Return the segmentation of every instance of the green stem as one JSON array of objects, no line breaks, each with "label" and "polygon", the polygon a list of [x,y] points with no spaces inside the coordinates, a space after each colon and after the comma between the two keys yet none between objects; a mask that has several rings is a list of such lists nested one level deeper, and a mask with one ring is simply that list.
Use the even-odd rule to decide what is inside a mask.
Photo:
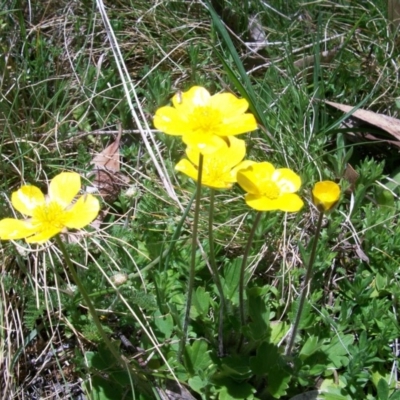
[{"label": "green stem", "polygon": [[103,340],[106,345],[115,358],[120,364],[128,369],[130,369],[127,364],[116,350],[107,336],[103,329],[98,317],[94,306],[85,288],[81,282],[78,276],[74,266],[59,235],[56,235],[55,237],[57,244],[61,251],[68,267],[68,270],[72,276],[74,282],[83,298],[85,304],[88,308],[91,316],[92,317],[97,329]]},{"label": "green stem", "polygon": [[162,264],[164,268],[164,272],[168,267],[171,253],[174,248],[175,245],[181,235],[181,231],[185,221],[187,221],[187,217],[191,209],[192,204],[196,197],[197,193],[197,190],[192,196],[187,205],[183,213],[174,233],[171,239],[171,243],[167,251],[168,251],[166,256],[165,257],[163,252],[162,258],[166,257]]},{"label": "green stem", "polygon": [[219,357],[223,357],[224,353],[223,337],[223,333],[224,311],[226,307],[225,299],[223,289],[220,278],[218,269],[216,265],[214,244],[213,233],[214,207],[215,191],[211,188],[210,197],[209,222],[208,225],[208,237],[210,252],[209,256],[210,260],[210,265],[212,270],[213,278],[218,290],[220,299],[219,321],[218,334],[218,353]]},{"label": "green stem", "polygon": [[321,230],[324,213],[320,212],[315,234],[308,264],[305,279],[303,283],[303,287],[300,299],[298,310],[296,315],[296,319],[291,333],[289,344],[286,350],[286,355],[290,356],[292,351],[295,340],[299,326],[301,318],[302,313],[304,306],[312,273],[312,268],[315,260],[316,254],[317,245],[319,238]]},{"label": "green stem", "polygon": [[191,306],[194,283],[195,269],[196,258],[197,242],[197,238],[199,215],[201,195],[201,184],[202,178],[203,160],[203,156],[201,153],[199,156],[198,173],[195,206],[194,218],[193,222],[192,243],[191,261],[190,265],[188,286],[186,307],[185,312],[182,332],[182,337],[180,343],[178,355],[178,360],[182,361],[181,360],[187,338],[190,315],[190,310]]},{"label": "green stem", "polygon": [[239,288],[239,306],[240,314],[241,330],[241,334],[238,346],[238,352],[240,352],[241,347],[243,343],[244,336],[243,335],[243,329],[245,325],[246,320],[245,316],[244,293],[245,282],[244,284],[245,276],[245,270],[247,265],[247,261],[250,251],[254,237],[256,229],[262,216],[262,212],[258,212],[254,221],[252,228],[250,232],[244,253],[240,271]]}]

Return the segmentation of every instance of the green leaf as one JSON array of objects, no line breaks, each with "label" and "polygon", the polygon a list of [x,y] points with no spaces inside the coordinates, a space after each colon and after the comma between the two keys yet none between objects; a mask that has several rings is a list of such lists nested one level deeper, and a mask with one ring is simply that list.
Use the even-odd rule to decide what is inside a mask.
[{"label": "green leaf", "polygon": [[291,379],[291,373],[286,369],[286,365],[280,354],[277,346],[269,343],[263,343],[258,349],[256,357],[251,357],[250,361],[250,365],[254,373],[258,375],[262,375],[267,374],[268,386],[268,392],[277,399],[286,394],[286,389],[288,388],[288,384]]},{"label": "green leaf", "polygon": [[249,313],[252,323],[251,321],[248,325],[251,335],[254,340],[261,340],[266,338],[269,332],[269,310],[266,306],[265,301],[265,296],[260,296],[258,288],[253,288],[248,291],[248,303]]},{"label": "green leaf", "polygon": [[397,391],[393,392],[389,399],[392,400],[400,400],[400,390],[395,390]]},{"label": "green leaf", "polygon": [[271,370],[272,366],[277,364],[279,357],[280,357],[277,346],[269,343],[264,343],[258,348],[256,357],[250,357],[250,365],[253,372],[257,375],[263,375],[267,373]]},{"label": "green leaf", "polygon": [[219,393],[219,400],[242,400],[247,399],[245,400],[250,400],[254,399],[253,393],[256,391],[254,387],[249,384],[245,382],[237,382],[231,379],[227,378],[219,379],[216,382],[217,385],[220,386],[217,390]]},{"label": "green leaf", "polygon": [[342,394],[343,389],[346,387],[346,384],[340,380],[339,381],[339,385],[335,384],[333,378],[326,378],[322,383],[320,389],[320,394],[319,398],[326,400],[353,400],[350,396]]},{"label": "green leaf", "polygon": [[[193,316],[195,318],[198,316],[203,317],[207,315],[209,310],[210,300],[210,294],[204,290],[206,289],[202,287],[198,287],[193,296],[192,302],[195,312]],[[196,314],[197,311],[197,316]]]},{"label": "green leaf", "polygon": [[113,382],[105,379],[99,376],[94,376],[91,380],[91,386],[89,383],[85,383],[86,389],[88,395],[91,400],[113,400],[117,398],[121,398],[124,394],[121,387],[119,387]]},{"label": "green leaf", "polygon": [[388,400],[389,398],[389,386],[385,379],[383,378],[381,378],[378,383],[377,388],[378,399],[381,400]]},{"label": "green leaf", "polygon": [[310,356],[314,353],[321,348],[322,344],[323,343],[319,342],[317,337],[315,336],[310,336],[305,343],[302,348],[300,352],[299,357],[303,360]]},{"label": "green leaf", "polygon": [[[305,329],[310,326],[314,325],[314,315],[312,311],[312,308],[309,302],[305,302],[302,311],[299,326],[300,329]],[[298,312],[299,303],[300,301],[300,297],[299,297],[292,306],[292,315],[291,319],[294,321]]]},{"label": "green leaf", "polygon": [[348,364],[348,346],[354,342],[354,336],[350,334],[346,335],[340,336],[335,336],[329,344],[322,347],[322,349],[331,361],[336,368],[339,368],[343,366]]},{"label": "green leaf", "polygon": [[190,345],[186,345],[185,360],[188,369],[192,376],[198,371],[202,371],[209,367],[212,362],[208,350],[208,346],[206,341],[202,340],[196,340]]},{"label": "green leaf", "polygon": [[[85,353],[85,357],[87,364],[89,368],[95,368],[101,371],[108,371],[116,365],[116,361],[113,355],[110,351],[106,346],[101,344],[98,348],[98,351],[94,352],[95,351],[89,351]],[[119,351],[115,345],[117,351]]]},{"label": "green leaf", "polygon": [[319,398],[326,400],[352,400],[349,396],[345,396],[340,394],[332,393],[322,393],[321,397]]},{"label": "green leaf", "polygon": [[240,273],[241,262],[242,258],[238,258],[224,268],[224,275],[223,280],[224,292],[227,299],[232,301],[232,303],[237,304],[238,302],[238,292]]},{"label": "green leaf", "polygon": [[245,379],[250,378],[252,373],[250,367],[249,362],[249,358],[244,356],[230,356],[222,359],[221,370],[218,376],[228,376],[235,379],[240,379],[238,378]]},{"label": "green leaf", "polygon": [[273,397],[278,398],[282,397],[282,396],[286,395],[286,391],[289,385],[288,384],[291,379],[291,374],[288,372],[278,368],[274,368],[269,372],[268,377],[268,391]]},{"label": "green leaf", "polygon": [[91,371],[92,378],[91,381],[91,386],[87,381],[86,386],[92,400],[112,400],[116,398],[121,398],[129,389],[132,380],[127,371],[119,367],[116,362],[114,357],[108,348],[104,345],[100,345],[97,352],[90,351],[85,353],[86,362]]},{"label": "green leaf", "polygon": [[400,186],[400,168],[397,168],[391,173],[390,178],[391,178],[386,184],[386,185],[389,189],[394,190],[399,186]]},{"label": "green leaf", "polygon": [[154,318],[154,322],[156,326],[159,330],[164,336],[164,338],[169,339],[174,329],[174,324],[172,316],[169,314],[162,316],[161,316],[157,313]]},{"label": "green leaf", "polygon": [[188,380],[189,386],[196,392],[200,394],[204,393],[202,389],[207,386],[207,381],[205,381],[198,376],[194,376]]},{"label": "green leaf", "polygon": [[395,203],[395,199],[391,191],[384,189],[380,187],[375,187],[375,198],[377,202],[380,206],[393,207],[394,207]]},{"label": "green leaf", "polygon": [[386,288],[388,284],[388,279],[387,275],[384,275],[384,276],[378,273],[375,278],[375,286],[378,292],[380,292]]},{"label": "green leaf", "polygon": [[278,344],[281,340],[287,333],[291,326],[287,323],[282,321],[271,321],[270,324],[271,333],[270,338],[270,342],[274,344]]}]

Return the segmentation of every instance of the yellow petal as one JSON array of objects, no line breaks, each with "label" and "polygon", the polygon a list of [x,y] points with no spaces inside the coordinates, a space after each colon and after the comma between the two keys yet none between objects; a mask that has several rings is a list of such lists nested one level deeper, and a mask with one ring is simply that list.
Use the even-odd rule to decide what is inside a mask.
[{"label": "yellow petal", "polygon": [[41,190],[35,186],[25,185],[15,192],[12,193],[11,201],[14,208],[23,214],[31,217],[35,208],[44,204],[45,202],[45,197]]},{"label": "yellow petal", "polygon": [[224,136],[233,135],[237,135],[252,131],[257,129],[257,124],[255,119],[253,115],[247,113],[242,115],[230,118],[228,122],[227,120],[220,128],[218,134]]},{"label": "yellow petal", "polygon": [[225,140],[221,137],[214,135],[200,136],[196,134],[191,135],[187,134],[182,137],[183,142],[190,147],[199,149],[197,150],[204,155],[213,153],[218,150],[222,148],[226,148],[227,144]]},{"label": "yellow petal", "polygon": [[[245,157],[245,142],[232,136],[224,139],[230,145],[219,149],[212,153],[203,155],[202,185],[218,189],[224,189],[231,188],[232,184],[236,182],[236,171],[232,174],[232,168],[238,164]],[[177,164],[175,169],[186,174],[193,179],[197,181],[198,175],[198,169],[200,152],[195,148],[188,146],[185,152],[190,160],[182,160]]]},{"label": "yellow petal", "polygon": [[[209,163],[216,166],[224,166],[225,169],[228,170],[234,167],[241,162],[244,157],[246,152],[246,148],[245,141],[238,139],[234,136],[230,136],[225,138],[225,145],[214,152],[204,155],[204,164]],[[186,154],[189,159],[194,165],[198,166],[199,160],[200,151],[195,147],[188,146],[186,150]]]},{"label": "yellow petal", "polygon": [[18,239],[25,238],[35,233],[36,229],[27,221],[23,221],[15,219],[7,218],[0,221],[0,240],[14,240]]},{"label": "yellow petal", "polygon": [[301,186],[301,178],[293,171],[287,168],[281,168],[275,170],[272,176],[272,180],[280,187],[281,194],[286,193],[293,193],[297,191]]},{"label": "yellow petal", "polygon": [[234,179],[232,182],[237,182],[237,175],[238,171],[246,169],[250,166],[254,164],[255,164],[255,162],[250,160],[244,160],[237,165],[231,170],[231,174]]},{"label": "yellow petal", "polygon": [[39,243],[37,244],[43,243],[47,241],[56,235],[61,232],[61,229],[54,227],[49,228],[27,238],[26,237],[26,242],[29,243]]},{"label": "yellow petal", "polygon": [[78,229],[82,228],[91,223],[97,216],[101,207],[97,198],[89,194],[86,195],[81,196],[73,206],[69,210],[65,212],[65,226],[69,228]]},{"label": "yellow petal", "polygon": [[260,163],[255,163],[252,167],[253,172],[256,180],[264,180],[262,181],[271,180],[272,176],[275,170],[275,168],[271,163],[267,162],[258,162]]},{"label": "yellow petal", "polygon": [[304,202],[303,201],[297,194],[290,193],[282,196],[278,199],[279,205],[278,209],[282,211],[289,212],[297,212],[304,206]]},{"label": "yellow petal", "polygon": [[245,113],[248,108],[248,103],[246,99],[240,99],[230,93],[220,93],[215,95],[211,97],[210,102],[211,107],[219,109],[222,114],[228,119],[232,116],[240,115]]},{"label": "yellow petal", "polygon": [[271,180],[272,175],[275,169],[271,163],[265,162],[260,163],[255,163],[251,165],[248,168],[239,170],[237,174],[237,182],[246,192],[258,195],[261,194],[260,188],[263,183]]},{"label": "yellow petal", "polygon": [[226,167],[230,169],[236,166],[242,161],[245,156],[246,152],[246,148],[245,141],[237,138],[233,136],[228,136],[227,138],[229,146],[227,148],[223,148],[217,153],[217,157],[219,158],[221,163],[225,164]]},{"label": "yellow petal", "polygon": [[64,209],[65,208],[70,205],[75,196],[77,195],[81,187],[81,182],[80,175],[74,172],[62,172],[54,177],[51,181],[49,187],[49,196],[51,201],[54,201],[61,205]]},{"label": "yellow petal", "polygon": [[261,211],[270,211],[277,210],[276,200],[272,200],[264,196],[259,195],[250,193],[248,193],[245,197],[245,201],[248,206],[256,210]]},{"label": "yellow petal", "polygon": [[297,212],[303,207],[304,203],[298,195],[294,194],[287,194],[280,197],[276,199],[271,199],[264,196],[260,196],[252,194],[247,194],[245,197],[246,204],[259,211],[271,211],[278,210],[288,212]]},{"label": "yellow petal", "polygon": [[257,184],[254,179],[254,175],[253,171],[250,166],[249,168],[239,170],[237,174],[237,182],[242,188],[244,190],[248,193],[258,195],[260,194]]},{"label": "yellow petal", "polygon": [[244,170],[253,165],[257,163],[256,162],[251,160],[245,160],[237,164],[233,170],[234,171],[236,171],[236,173],[240,170]]},{"label": "yellow petal", "polygon": [[210,101],[210,94],[204,87],[194,86],[185,92],[181,92],[175,95],[172,100],[175,107],[178,108],[182,105],[188,104],[192,106],[206,106]]},{"label": "yellow petal", "polygon": [[233,183],[229,181],[229,175],[226,180],[222,178],[219,180],[214,179],[211,181],[206,181],[202,184],[205,186],[215,189],[230,189],[233,185],[234,181]]},{"label": "yellow petal", "polygon": [[214,133],[219,135],[226,136],[237,135],[257,129],[257,124],[253,115],[245,112],[248,108],[248,102],[244,99],[239,99],[229,93],[221,93],[223,94],[218,94],[212,97],[210,103],[212,107],[218,109],[222,118],[222,122],[219,127],[219,131]]},{"label": "yellow petal", "polygon": [[197,147],[195,147],[187,146],[186,150],[185,152],[190,162],[196,166],[198,166],[199,162],[199,157],[201,153],[200,152]]},{"label": "yellow petal", "polygon": [[338,201],[340,197],[340,186],[332,181],[322,181],[316,183],[314,187],[312,192],[313,196],[313,202],[317,207],[320,211],[329,211]]},{"label": "yellow petal", "polygon": [[183,173],[191,178],[196,181],[197,181],[198,175],[198,171],[195,167],[190,161],[186,159],[182,159],[177,164],[176,163],[175,170]]},{"label": "yellow petal", "polygon": [[191,127],[188,121],[187,122],[186,114],[181,112],[174,108],[169,106],[165,106],[158,109],[154,117],[153,123],[155,128],[166,134],[173,135],[181,136],[191,131]]}]

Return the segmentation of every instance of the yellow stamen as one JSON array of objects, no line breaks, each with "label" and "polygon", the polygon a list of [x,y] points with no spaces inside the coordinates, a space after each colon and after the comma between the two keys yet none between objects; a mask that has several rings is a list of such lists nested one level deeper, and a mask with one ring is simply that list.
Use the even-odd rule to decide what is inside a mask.
[{"label": "yellow stamen", "polygon": [[45,230],[57,228],[61,231],[65,226],[65,213],[61,205],[53,201],[46,204],[42,206],[37,207],[34,211],[32,219],[32,224],[34,225],[41,226],[41,230],[45,231]]},{"label": "yellow stamen", "polygon": [[276,199],[278,198],[280,194],[280,190],[278,186],[275,183],[271,182],[265,182],[264,184],[260,185],[260,191],[262,194],[264,196],[272,200]]}]

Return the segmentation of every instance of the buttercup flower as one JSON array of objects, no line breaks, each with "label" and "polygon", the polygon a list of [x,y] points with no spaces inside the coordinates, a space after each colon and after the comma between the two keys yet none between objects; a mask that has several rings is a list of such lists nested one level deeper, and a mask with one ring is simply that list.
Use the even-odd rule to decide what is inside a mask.
[{"label": "buttercup flower", "polygon": [[247,192],[245,199],[247,205],[259,211],[266,211],[279,210],[287,212],[298,212],[303,206],[303,202],[299,196],[295,192],[301,187],[301,180],[299,176],[291,170],[286,168],[275,169],[273,165],[267,162],[261,162],[252,165],[245,169],[239,170],[237,174],[237,183]]},{"label": "buttercup flower", "polygon": [[49,186],[48,194],[46,197],[36,186],[25,185],[12,194],[11,201],[14,208],[21,213],[31,218],[25,220],[21,220],[10,218],[6,218],[0,221],[0,240],[12,240],[25,238],[28,243],[42,243],[64,230],[64,228],[80,229],[92,222],[96,217],[100,209],[99,202],[97,198],[89,194],[79,197],[75,203],[71,204],[72,201],[78,193],[81,187],[81,182],[79,174],[72,172],[63,172],[56,176],[52,179]]},{"label": "buttercup flower", "polygon": [[320,181],[315,184],[312,192],[313,198],[313,202],[320,212],[325,212],[331,210],[338,201],[340,197],[340,186],[336,183],[332,181]]},{"label": "buttercup flower", "polygon": [[[236,138],[233,135],[226,138],[228,142],[228,147],[223,147],[210,154],[203,155],[202,185],[217,189],[226,189],[231,188],[233,184],[237,181],[236,176],[239,169],[244,168],[253,163],[252,161],[242,161],[245,155],[246,150],[244,141]],[[176,165],[175,169],[187,175],[197,181],[198,173],[198,167],[200,152],[196,147],[187,147],[186,152],[188,159],[183,159]]]},{"label": "buttercup flower", "polygon": [[154,119],[154,126],[161,131],[167,134],[181,136],[184,143],[193,148],[197,148],[202,154],[208,154],[227,146],[226,142],[223,137],[228,136],[236,135],[255,130],[257,127],[256,120],[252,114],[246,112],[248,108],[248,102],[244,99],[239,99],[232,94],[228,93],[222,93],[211,96],[209,92],[203,87],[195,86],[186,92],[175,95],[172,100],[173,106],[167,106],[159,108],[156,113]]}]

